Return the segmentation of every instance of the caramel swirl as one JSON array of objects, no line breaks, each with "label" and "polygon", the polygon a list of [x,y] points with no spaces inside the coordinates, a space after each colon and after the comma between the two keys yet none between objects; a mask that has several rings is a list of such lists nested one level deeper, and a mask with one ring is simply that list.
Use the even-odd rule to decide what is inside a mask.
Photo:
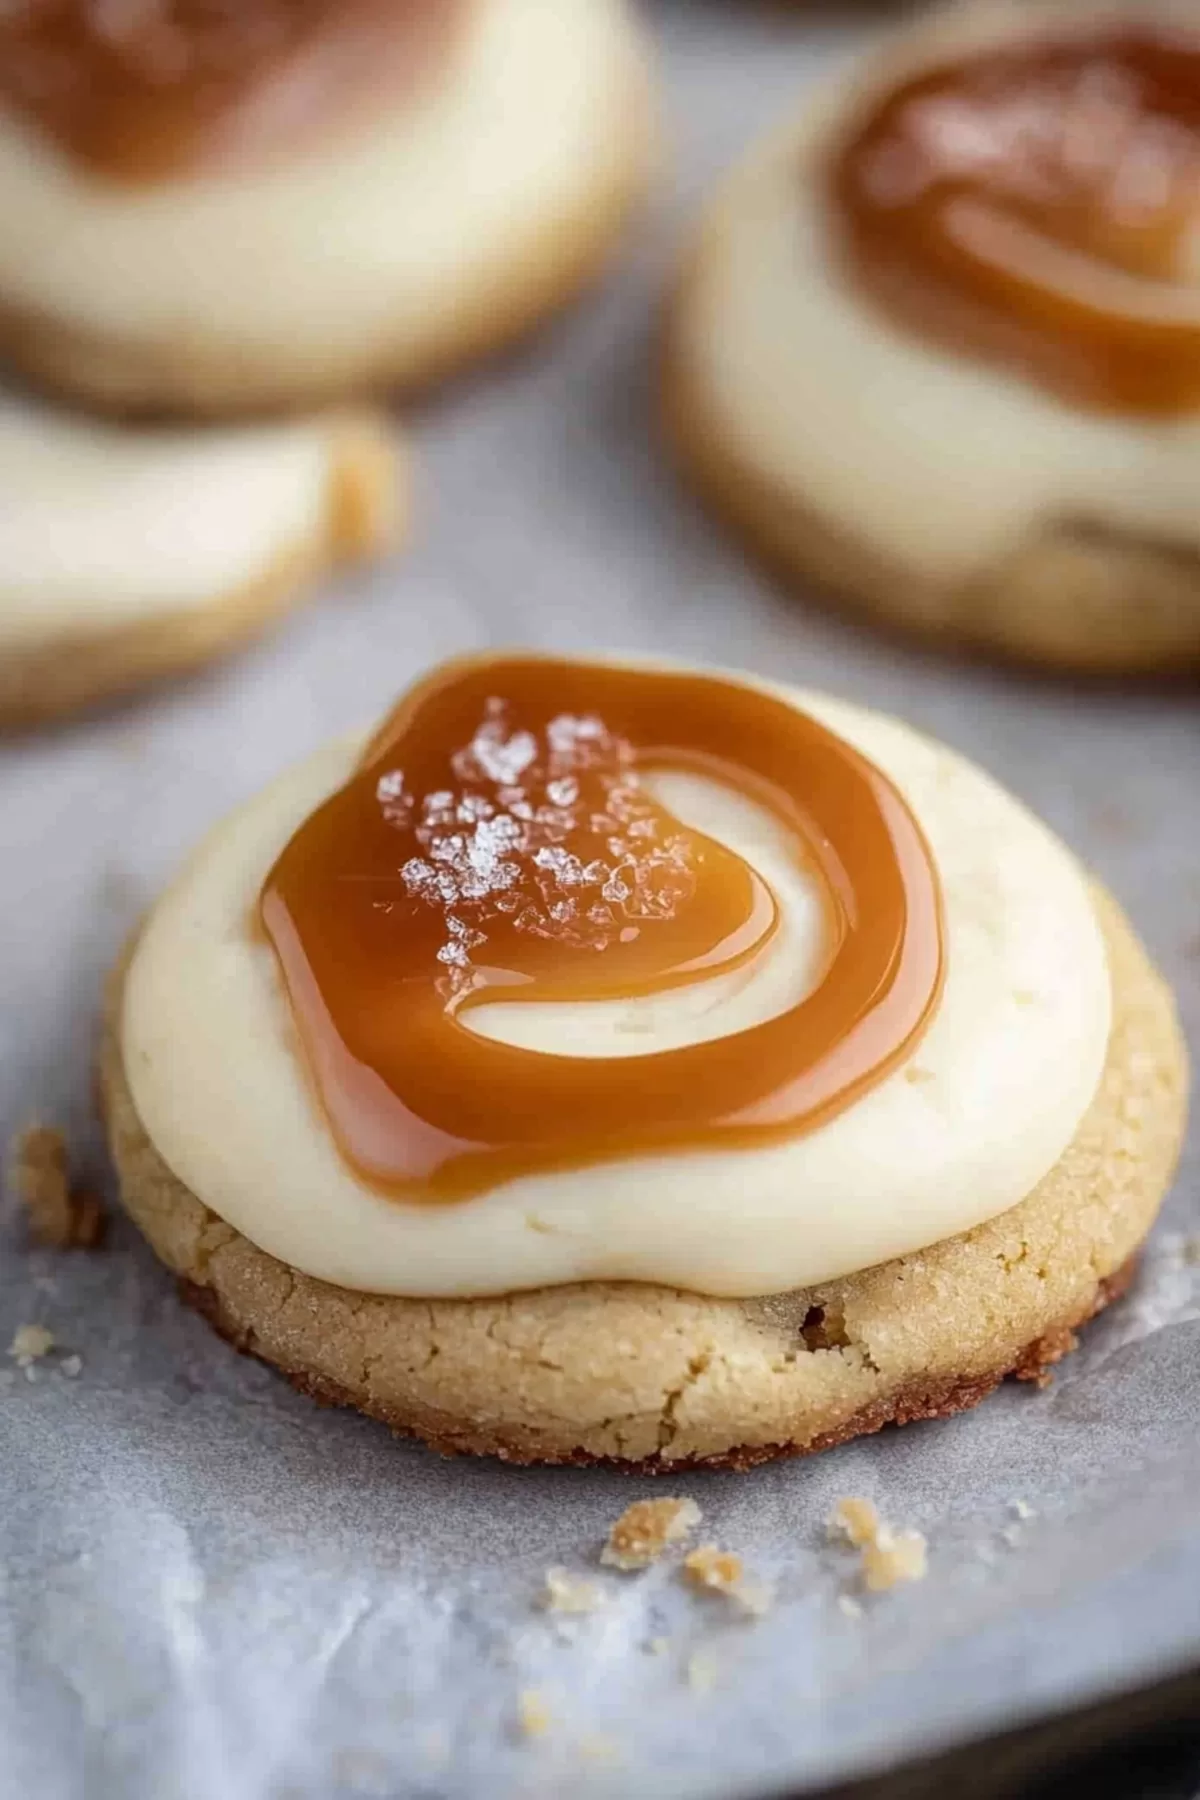
[{"label": "caramel swirl", "polygon": [[[368,748],[353,779],[307,820],[282,852],[261,890],[260,919],[277,956],[305,1060],[340,1152],[363,1180],[406,1199],[461,1200],[521,1174],[658,1151],[757,1144],[812,1130],[882,1080],[915,1045],[940,995],[944,965],[938,881],[922,833],[895,787],[855,750],[782,698],[720,677],[516,657],[462,661],[436,671],[404,697]],[[680,1049],[611,1059],[550,1055],[487,1040],[469,1027],[471,1010],[488,1002],[588,1001],[654,994],[753,966],[772,952],[780,918],[773,894],[740,856],[680,821],[654,799],[646,778],[665,770],[687,770],[738,791],[770,809],[822,895],[827,957],[816,990],[764,1024]]]},{"label": "caramel swirl", "polygon": [[1200,401],[1200,31],[1145,21],[1115,22],[1060,36],[1032,35],[921,73],[872,102],[838,147],[830,170],[834,214],[851,269],[866,291],[906,327],[1021,371],[1071,403],[1092,409],[1163,415],[1191,411]]},{"label": "caramel swirl", "polygon": [[360,121],[365,111],[420,83],[446,47],[466,0],[5,0],[0,6],[0,102],[25,115],[72,157],[99,175],[126,181],[148,181],[253,164]]}]

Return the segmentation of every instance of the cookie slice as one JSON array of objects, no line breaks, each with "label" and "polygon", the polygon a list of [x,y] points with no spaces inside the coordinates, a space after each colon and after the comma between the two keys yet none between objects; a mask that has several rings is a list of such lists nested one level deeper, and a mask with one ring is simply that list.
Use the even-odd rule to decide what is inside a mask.
[{"label": "cookie slice", "polygon": [[93,424],[6,399],[0,411],[0,726],[23,726],[67,713],[200,666],[238,648],[303,599],[316,579],[336,565],[379,554],[402,537],[408,510],[406,461],[386,420],[351,412],[286,424],[196,433],[135,431]]}]

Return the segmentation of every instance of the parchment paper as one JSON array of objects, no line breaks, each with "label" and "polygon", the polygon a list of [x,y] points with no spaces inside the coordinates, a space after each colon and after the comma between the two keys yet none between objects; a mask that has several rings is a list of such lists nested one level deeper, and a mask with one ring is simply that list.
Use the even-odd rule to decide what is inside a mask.
[{"label": "parchment paper", "polygon": [[[661,1568],[638,1580],[607,1575],[604,1611],[563,1625],[535,1605],[547,1564],[589,1569],[608,1521],[651,1484],[608,1473],[528,1472],[437,1458],[356,1417],[323,1412],[211,1336],[126,1225],[97,1254],[30,1253],[10,1201],[0,1241],[0,1339],[28,1321],[51,1327],[61,1349],[0,1386],[0,1796],[53,1800],[339,1800],[351,1796],[732,1795],[827,1779],[1200,1656],[1200,1276],[1188,1235],[1200,1229],[1200,1171],[1194,1143],[1134,1294],[1100,1321],[1048,1391],[1007,1391],[961,1420],[886,1434],[805,1463],[665,1484],[699,1500],[711,1535],[779,1586],[773,1613],[744,1624]],[[937,661],[797,607],[757,578],[675,485],[653,438],[648,371],[652,310],[677,232],[714,172],[808,80],[865,34],[867,23],[756,11],[742,0],[682,0],[656,8],[678,174],[607,290],[505,370],[455,392],[414,421],[422,462],[420,539],[412,554],[325,597],[256,653],[129,711],[4,748],[0,763],[0,1131],[37,1114],[64,1125],[85,1167],[104,1168],[88,1099],[93,1024],[102,975],[126,931],[201,829],[329,734],[371,718],[432,657],[487,642],[648,649],[742,665],[900,711],[991,767],[1078,846],[1128,907],[1178,989],[1194,1038],[1200,1025],[1200,730],[1195,696],[1072,689]],[[851,1563],[824,1544],[823,1517],[845,1493],[862,1493],[930,1539],[929,1578],[844,1614]],[[537,1690],[551,1722],[536,1742],[514,1729],[521,1692]]]}]

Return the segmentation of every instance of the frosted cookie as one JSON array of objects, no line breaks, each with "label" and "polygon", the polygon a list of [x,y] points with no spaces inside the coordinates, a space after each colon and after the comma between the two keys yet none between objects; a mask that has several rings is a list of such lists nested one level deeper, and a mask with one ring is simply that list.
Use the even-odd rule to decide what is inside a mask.
[{"label": "frosted cookie", "polygon": [[748,157],[714,202],[682,277],[669,327],[665,400],[672,439],[705,497],[785,577],[825,584],[872,617],[1006,656],[1086,671],[1193,670],[1200,665],[1200,209],[1200,28],[1191,0],[1048,0],[1036,6],[963,5],[911,27]]},{"label": "frosted cookie", "polygon": [[330,415],[301,422],[196,433],[140,432],[100,426],[0,397],[0,726],[22,725],[51,717],[203,664],[241,645],[304,598],[314,578],[335,565],[377,553],[397,542],[407,514],[407,468],[385,421],[363,414]]},{"label": "frosted cookie", "polygon": [[327,400],[372,387],[420,385],[506,343],[569,298],[598,272],[647,174],[653,132],[645,48],[626,0],[254,0],[224,8],[187,0],[118,9],[95,0],[36,3],[0,11],[0,349],[28,374],[104,409],[218,414]]},{"label": "frosted cookie", "polygon": [[124,1205],[215,1326],[319,1397],[346,1402],[439,1446],[524,1460],[744,1464],[975,1403],[1007,1373],[1038,1374],[1125,1282],[1169,1180],[1182,1132],[1186,1062],[1170,997],[1123,918],[1045,828],[977,768],[897,722],[829,698],[705,671],[507,656],[452,663],[423,680],[372,733],[328,745],[216,829],[151,913],[113,984],[101,1078]]}]

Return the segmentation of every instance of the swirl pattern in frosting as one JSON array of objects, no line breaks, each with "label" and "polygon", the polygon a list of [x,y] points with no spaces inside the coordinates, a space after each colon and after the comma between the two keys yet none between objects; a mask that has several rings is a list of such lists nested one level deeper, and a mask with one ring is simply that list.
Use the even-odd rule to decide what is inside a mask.
[{"label": "swirl pattern in frosting", "polygon": [[[891,781],[847,743],[779,697],[711,674],[592,666],[547,657],[464,660],[435,672],[403,699],[368,749],[354,778],[300,827],[263,886],[260,917],[277,955],[309,1070],[339,1149],[362,1178],[406,1197],[463,1199],[520,1174],[659,1150],[768,1142],[813,1129],[885,1077],[920,1039],[944,978],[939,887],[924,835]],[[820,893],[826,950],[815,988],[768,1018],[715,1040],[647,1054],[593,1058],[491,1041],[470,1029],[472,1009],[490,1004],[597,1003],[696,985],[752,968],[774,950],[780,907],[768,883],[733,850],[674,817],[643,781],[654,770],[691,771],[760,803],[777,822]]]},{"label": "swirl pattern in frosting", "polygon": [[1195,287],[1195,247],[1200,205],[1200,33],[1180,22],[1130,14],[1070,30],[1047,25],[911,74],[860,110],[836,146],[830,167],[831,198],[841,244],[861,285],[904,326],[1022,371],[1073,404],[1101,410],[1163,415],[1190,411],[1200,402],[1200,296]]}]

